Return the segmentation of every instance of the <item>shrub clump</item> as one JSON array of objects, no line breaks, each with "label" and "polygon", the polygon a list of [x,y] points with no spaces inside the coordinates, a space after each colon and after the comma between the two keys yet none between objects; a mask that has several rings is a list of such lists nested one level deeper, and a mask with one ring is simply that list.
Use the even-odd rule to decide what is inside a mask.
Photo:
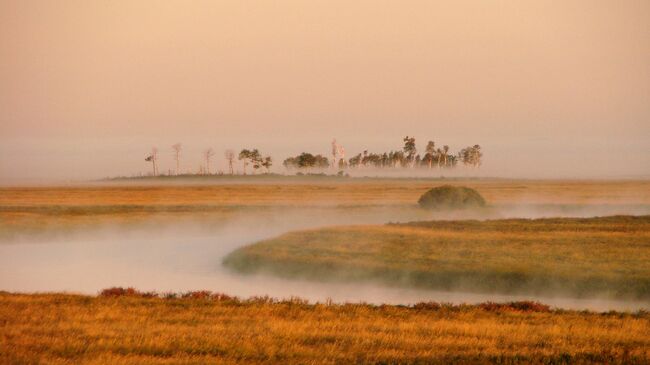
[{"label": "shrub clump", "polygon": [[172,293],[174,292],[160,294],[155,292],[142,292],[130,287],[126,288],[120,287],[110,287],[99,292],[99,296],[109,298],[127,297],[150,298],[177,299],[192,299],[203,300],[226,301],[237,301],[240,299],[221,293],[215,293],[207,290],[191,291],[180,293]]},{"label": "shrub clump", "polygon": [[120,297],[124,296],[133,297],[156,297],[157,294],[150,292],[142,292],[135,289],[131,287],[127,288],[117,287],[112,287],[110,288],[104,289],[98,294],[102,297]]},{"label": "shrub clump", "polygon": [[538,302],[532,301],[518,301],[514,302],[500,303],[488,302],[482,303],[477,306],[484,310],[488,311],[499,312],[506,311],[529,312],[535,312],[546,313],[551,312],[550,306]]},{"label": "shrub clump", "polygon": [[486,201],[484,199],[476,190],[466,187],[459,187],[448,185],[436,187],[426,192],[419,198],[418,203],[422,208],[429,209],[458,209],[482,207],[486,206]]}]

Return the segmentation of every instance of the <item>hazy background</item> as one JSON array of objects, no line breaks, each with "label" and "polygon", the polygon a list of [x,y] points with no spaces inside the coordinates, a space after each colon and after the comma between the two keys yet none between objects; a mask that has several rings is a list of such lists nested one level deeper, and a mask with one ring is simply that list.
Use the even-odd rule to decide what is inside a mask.
[{"label": "hazy background", "polygon": [[224,148],[256,147],[276,158],[275,170],[280,172],[282,159],[305,150],[315,153],[329,153],[331,139],[335,136],[351,156],[365,149],[375,151],[400,148],[403,135],[415,135],[420,149],[429,138],[454,150],[477,142],[485,148],[483,175],[543,177],[650,177],[650,1],[160,1],[0,1],[0,182],[75,180],[150,171],[143,159],[152,146],[160,148],[161,172],[172,166],[170,145],[180,141],[185,147],[182,169],[198,169],[204,148],[215,148],[218,167],[222,168]]}]

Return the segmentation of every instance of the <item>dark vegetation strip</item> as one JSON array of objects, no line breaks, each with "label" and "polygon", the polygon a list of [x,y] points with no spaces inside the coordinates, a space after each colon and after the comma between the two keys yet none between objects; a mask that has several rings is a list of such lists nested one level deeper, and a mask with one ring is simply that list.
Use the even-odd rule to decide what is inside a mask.
[{"label": "dark vegetation strip", "polygon": [[[459,312],[477,309],[492,312],[563,313],[575,313],[592,314],[597,312],[586,310],[579,311],[556,308],[552,308],[548,305],[535,301],[518,301],[496,302],[489,301],[476,304],[458,304],[430,301],[417,302],[411,305],[398,305],[382,304],[378,305],[366,303],[335,303],[328,300],[324,303],[311,303],[307,300],[299,297],[293,297],[286,299],[280,299],[267,296],[254,296],[247,298],[241,298],[222,293],[205,290],[178,292],[167,292],[161,293],[153,291],[140,291],[132,287],[112,287],[101,290],[97,297],[108,298],[130,297],[139,298],[153,298],[167,300],[202,300],[229,303],[236,305],[274,304],[297,305],[308,308],[324,304],[328,306],[343,307],[361,307],[378,310],[391,308],[408,309],[418,311],[437,311],[442,310],[454,312]],[[628,316],[639,318],[650,318],[650,313],[646,310],[642,309],[633,312],[621,311],[609,311],[600,313],[601,315]],[[1,291],[0,294],[10,294]]]},{"label": "dark vegetation strip", "polygon": [[487,220],[482,221],[476,220],[424,221],[401,223],[388,223],[389,226],[400,226],[426,228],[441,230],[476,232],[502,232],[506,233],[519,232],[544,232],[575,231],[579,232],[590,231],[616,232],[645,231],[650,230],[650,215],[635,216],[631,215],[618,215],[614,216],[583,218],[553,218],[523,219],[519,218],[509,219]]}]

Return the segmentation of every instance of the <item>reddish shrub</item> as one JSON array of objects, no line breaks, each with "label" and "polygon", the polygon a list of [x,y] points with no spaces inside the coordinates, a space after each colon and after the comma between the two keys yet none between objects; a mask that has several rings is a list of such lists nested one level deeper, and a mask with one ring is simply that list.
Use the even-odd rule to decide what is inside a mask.
[{"label": "reddish shrub", "polygon": [[111,288],[105,289],[100,292],[100,296],[103,297],[111,297],[132,296],[142,296],[143,293],[142,293],[131,287],[127,288],[117,287],[113,287]]},{"label": "reddish shrub", "polygon": [[201,291],[190,291],[182,294],[180,298],[199,299],[210,299],[212,295],[211,291],[203,290]]},{"label": "reddish shrub", "polygon": [[222,293],[213,293],[210,291],[205,290],[199,291],[189,291],[181,294],[170,292],[159,294],[155,292],[141,292],[133,288],[112,287],[102,290],[99,294],[100,297],[120,297],[125,296],[147,298],[155,298],[174,299],[178,298],[189,299],[203,299],[219,301],[228,301],[237,300],[237,297],[233,297]]},{"label": "reddish shrub", "polygon": [[435,302],[420,302],[413,305],[414,310],[415,309],[420,310],[438,310],[442,307],[439,303]]},{"label": "reddish shrub", "polygon": [[503,311],[534,312],[551,312],[550,306],[538,302],[530,301],[518,301],[516,302],[498,303],[490,302],[482,303],[477,306],[482,309],[488,311],[492,311],[496,312]]}]

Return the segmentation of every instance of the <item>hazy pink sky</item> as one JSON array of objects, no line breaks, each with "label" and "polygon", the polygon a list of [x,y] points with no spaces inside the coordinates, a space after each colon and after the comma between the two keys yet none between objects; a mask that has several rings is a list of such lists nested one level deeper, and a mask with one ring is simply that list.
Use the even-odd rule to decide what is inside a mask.
[{"label": "hazy pink sky", "polygon": [[484,174],[511,176],[577,177],[650,176],[650,1],[158,1],[0,1],[0,181],[27,179],[82,179],[149,171],[143,157],[154,144],[161,150],[162,171],[171,166],[170,146],[178,141],[185,145],[184,168],[197,169],[202,149],[214,147],[222,167],[222,151],[227,148],[256,147],[275,156],[278,172],[282,158],[303,151],[326,153],[334,136],[352,153],[400,148],[403,135],[415,135],[422,148],[427,139],[450,145],[453,151],[470,144],[482,144],[485,152]]}]

